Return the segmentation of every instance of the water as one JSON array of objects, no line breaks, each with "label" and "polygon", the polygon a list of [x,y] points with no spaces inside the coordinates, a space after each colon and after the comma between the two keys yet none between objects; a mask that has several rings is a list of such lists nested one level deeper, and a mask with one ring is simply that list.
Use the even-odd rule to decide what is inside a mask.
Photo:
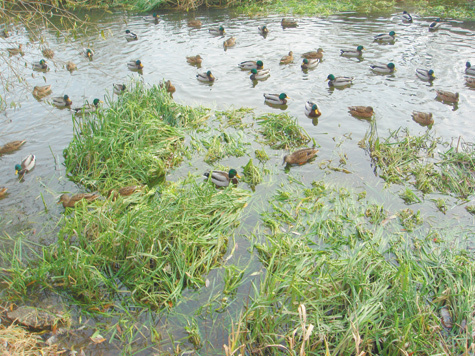
[{"label": "water", "polygon": [[[374,109],[379,134],[384,137],[389,131],[406,126],[414,136],[427,130],[411,120],[412,110],[432,112],[436,121],[432,130],[449,141],[460,136],[467,141],[472,141],[475,130],[472,123],[475,106],[475,90],[465,86],[465,62],[470,59],[475,65],[475,22],[446,21],[438,32],[430,33],[427,26],[434,19],[414,17],[414,24],[403,24],[398,14],[390,16],[365,16],[352,13],[324,18],[298,18],[298,28],[283,29],[280,25],[281,17],[247,18],[225,10],[212,10],[194,14],[164,13],[159,24],[145,23],[141,16],[122,13],[91,13],[91,18],[106,35],[106,39],[95,34],[65,43],[52,32],[43,33],[49,47],[55,51],[54,60],[47,60],[52,70],[46,73],[33,72],[30,64],[43,58],[37,42],[30,40],[30,34],[20,29],[13,30],[11,38],[0,40],[0,51],[23,42],[26,55],[13,57],[13,63],[24,76],[30,89],[18,88],[10,98],[21,106],[1,112],[0,144],[19,139],[28,140],[21,150],[0,158],[0,186],[8,187],[8,195],[0,201],[0,212],[8,233],[13,236],[21,230],[31,240],[46,244],[53,242],[55,225],[64,208],[56,203],[62,191],[76,192],[81,189],[66,179],[62,151],[72,139],[71,111],[58,109],[48,104],[48,97],[38,102],[30,93],[34,85],[52,84],[53,96],[69,95],[75,107],[112,93],[112,84],[127,82],[130,77],[137,77],[150,84],[157,84],[164,79],[171,80],[177,89],[173,96],[177,102],[189,105],[202,105],[216,109],[245,106],[255,108],[257,113],[277,113],[281,110],[264,104],[263,93],[286,93],[291,98],[285,111],[295,117],[319,146],[320,151],[316,163],[301,167],[291,172],[307,183],[315,179],[329,179],[347,186],[360,187],[387,204],[386,208],[391,210],[404,205],[392,195],[399,190],[399,185],[385,190],[382,180],[374,176],[369,158],[357,145],[369,128],[369,122],[351,117],[346,107],[353,105],[371,105]],[[236,67],[242,61],[259,59],[271,70],[271,77],[264,82],[252,83],[247,72]],[[20,182],[14,174],[14,165],[29,153],[37,155],[37,167]],[[324,60],[314,69],[304,73],[300,68],[302,52],[324,48]],[[330,89],[325,81],[329,73],[355,77],[354,85],[344,89]],[[185,313],[206,301],[210,292],[190,292],[178,313]],[[347,160],[346,168],[354,174],[331,173],[318,168],[318,162],[329,160],[337,167],[340,158],[345,156]],[[460,103],[455,107],[435,100],[436,88],[460,93]],[[373,74],[368,66],[373,62],[395,63],[397,70],[393,75]],[[304,115],[304,104],[308,99],[317,102],[323,115],[312,121]],[[395,44],[375,44],[372,36],[393,30],[398,34]],[[355,49],[358,44],[367,48],[362,59],[339,57],[340,49]],[[433,69],[437,78],[432,85],[415,77],[415,68]],[[196,81],[196,73],[211,70],[218,80],[211,85]],[[280,165],[282,156],[288,152],[272,151],[275,164],[271,169],[283,178],[286,174]],[[219,349],[228,337],[217,330],[206,337]],[[126,62],[140,59],[144,65],[143,75],[127,70]],[[201,68],[187,64],[185,57],[198,54],[204,58]],[[250,157],[231,158],[222,162],[240,168]],[[294,53],[294,64],[280,66],[279,59],[290,51]],[[83,47],[90,47],[96,52],[92,62],[79,54]],[[220,25],[225,27],[227,35],[214,37],[207,30]],[[223,41],[233,35],[238,40],[235,47],[224,50]],[[176,180],[191,168],[182,167],[169,175],[168,179]],[[204,23],[200,29],[189,28],[186,22],[195,17]],[[126,28],[138,34],[139,41],[125,42]],[[249,258],[246,251],[247,239],[241,238],[238,256]],[[265,38],[258,34],[257,26],[267,24],[271,33]],[[445,219],[432,205],[425,210],[434,219]],[[70,74],[63,66],[71,59],[79,69]],[[273,193],[265,186],[258,187],[255,195],[265,196]],[[454,205],[449,214],[462,214],[463,209]],[[251,227],[256,221],[256,217],[249,217],[246,222]],[[207,169],[202,161],[196,171]],[[207,331],[214,327],[201,325]],[[209,280],[218,277],[213,272]],[[6,67],[1,64],[2,76]]]}]

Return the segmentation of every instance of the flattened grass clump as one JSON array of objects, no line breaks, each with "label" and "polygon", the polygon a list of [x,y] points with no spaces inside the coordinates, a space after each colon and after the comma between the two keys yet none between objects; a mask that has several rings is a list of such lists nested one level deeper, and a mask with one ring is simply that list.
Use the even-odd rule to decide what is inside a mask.
[{"label": "flattened grass clump", "polygon": [[242,157],[246,152],[246,147],[251,144],[247,142],[244,142],[245,138],[242,132],[234,134],[229,134],[225,132],[214,135],[207,139],[205,138],[201,139],[202,145],[208,150],[203,160],[209,164],[217,161],[229,156]]},{"label": "flattened grass clump", "polygon": [[262,174],[259,168],[253,164],[253,160],[251,158],[243,168],[243,181],[254,187],[260,183],[262,182]]},{"label": "flattened grass clump", "polygon": [[258,132],[263,135],[265,143],[274,149],[289,149],[295,147],[301,147],[310,141],[310,138],[306,131],[297,123],[297,119],[292,117],[287,114],[267,114],[256,118],[257,122],[260,127]]},{"label": "flattened grass clump", "polygon": [[251,123],[247,124],[243,123],[243,119],[254,112],[254,109],[250,108],[239,108],[237,109],[233,108],[225,111],[219,111],[215,113],[217,119],[221,120],[226,119],[225,123],[224,128],[232,127],[238,130],[241,130],[249,127],[253,125]]}]

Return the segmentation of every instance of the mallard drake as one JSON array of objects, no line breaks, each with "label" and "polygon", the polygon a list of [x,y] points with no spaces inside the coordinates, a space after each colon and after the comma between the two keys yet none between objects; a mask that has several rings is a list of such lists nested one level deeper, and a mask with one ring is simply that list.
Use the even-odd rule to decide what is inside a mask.
[{"label": "mallard drake", "polygon": [[413,21],[412,17],[407,11],[403,11],[402,18],[402,22],[408,23],[412,23]]},{"label": "mallard drake", "polygon": [[318,107],[317,104],[310,101],[307,101],[305,105],[305,112],[306,116],[314,118],[314,117],[318,117],[321,116],[321,112],[320,112]]},{"label": "mallard drake", "polygon": [[475,87],[475,78],[467,77],[466,78],[466,85],[471,87]]},{"label": "mallard drake", "polygon": [[67,194],[62,194],[57,204],[62,203],[62,204],[64,208],[71,207],[69,208],[74,208],[76,204],[77,203],[82,200],[86,200],[87,202],[91,202],[99,198],[99,194],[95,193],[84,193],[80,194],[76,194],[72,196],[70,196]]},{"label": "mallard drake", "polygon": [[269,32],[269,31],[266,25],[263,25],[258,27],[258,30],[261,35],[266,36]]},{"label": "mallard drake", "polygon": [[413,111],[412,116],[413,120],[420,124],[420,125],[425,126],[432,125],[434,122],[432,113],[427,113],[415,111]]},{"label": "mallard drake", "polygon": [[287,99],[291,99],[284,93],[278,94],[270,94],[264,93],[263,95],[265,98],[265,102],[276,105],[286,105],[287,103]]},{"label": "mallard drake", "polygon": [[352,57],[358,57],[362,56],[364,48],[364,47],[360,45],[355,49],[357,50],[340,50],[340,54],[341,56]]},{"label": "mallard drake", "polygon": [[348,107],[350,114],[357,117],[370,118],[373,116],[374,112],[373,108],[370,106],[351,106],[349,107]]},{"label": "mallard drake", "polygon": [[0,147],[0,154],[4,154],[13,152],[19,149],[26,141],[27,140],[18,140],[16,141],[12,141],[5,144],[4,146]]},{"label": "mallard drake", "polygon": [[80,53],[91,60],[93,59],[94,53],[91,49],[87,48],[83,48],[82,52]]},{"label": "mallard drake", "polygon": [[230,169],[229,172],[227,172],[216,170],[209,172],[204,173],[204,177],[209,178],[211,178],[211,182],[213,183],[218,187],[226,187],[230,185],[231,182],[235,185],[239,184],[238,183],[238,178],[242,178],[236,173],[238,172],[234,169]]},{"label": "mallard drake", "polygon": [[314,68],[319,64],[319,60],[317,59],[310,59],[304,58],[302,62],[301,67],[303,69],[309,69]]},{"label": "mallard drake", "polygon": [[26,173],[30,171],[34,168],[36,163],[36,159],[35,155],[31,155],[26,156],[21,162],[21,164],[16,164],[15,167],[15,174],[20,176],[21,177]]},{"label": "mallard drake", "polygon": [[442,23],[441,24],[441,20],[442,19],[438,18],[436,20],[429,25],[429,31],[435,31],[439,29]]},{"label": "mallard drake", "polygon": [[196,20],[196,19],[194,20],[189,20],[187,23],[188,26],[191,27],[197,27],[197,28],[202,26],[202,22],[200,20]]},{"label": "mallard drake", "polygon": [[100,103],[102,103],[104,102],[98,99],[96,97],[91,104],[88,103],[81,107],[75,108],[72,110],[77,114],[79,114],[83,113],[87,114],[96,111]]},{"label": "mallard drake", "polygon": [[250,61],[245,61],[238,64],[239,68],[247,70],[255,69],[259,70],[263,69],[263,62],[260,60],[255,61],[251,61],[249,60]]},{"label": "mallard drake", "polygon": [[306,163],[315,156],[318,151],[319,150],[317,150],[313,148],[305,148],[296,151],[291,154],[287,155],[284,156],[283,161],[283,165],[302,165]]},{"label": "mallard drake", "polygon": [[46,61],[43,59],[42,59],[37,63],[33,63],[32,66],[33,70],[42,71],[47,71],[49,69],[47,63],[46,65]]},{"label": "mallard drake", "polygon": [[200,73],[196,75],[196,76],[199,81],[206,82],[214,82],[216,78],[215,78],[211,72],[212,71],[208,71],[205,73]]},{"label": "mallard drake", "polygon": [[193,65],[200,65],[202,62],[202,57],[199,55],[195,55],[197,56],[187,56],[186,58],[187,62]]},{"label": "mallard drake", "polygon": [[125,37],[127,41],[133,41],[138,40],[138,35],[134,33],[127,29],[125,32]]},{"label": "mallard drake", "polygon": [[124,84],[113,84],[113,90],[115,94],[122,94],[126,89],[126,85]]},{"label": "mallard drake", "polygon": [[122,196],[129,196],[136,192],[141,186],[136,185],[133,185],[129,186],[123,187],[118,190],[117,191],[113,189],[109,190],[108,195],[109,198],[112,194],[113,200],[116,200],[119,195]]},{"label": "mallard drake", "polygon": [[172,84],[170,80],[168,80],[161,83],[160,84],[160,88],[166,88],[167,92],[172,93],[174,93],[176,90],[175,86]]},{"label": "mallard drake", "polygon": [[456,103],[459,101],[459,93],[454,93],[447,91],[440,90],[436,90],[437,97],[436,98],[440,100],[445,102]]},{"label": "mallard drake", "polygon": [[76,64],[71,61],[68,61],[66,64],[66,69],[71,72],[75,70],[77,70],[77,68]]},{"label": "mallard drake", "polygon": [[38,98],[42,98],[50,94],[51,92],[51,85],[46,85],[44,86],[35,86],[33,89],[33,95]]},{"label": "mallard drake", "polygon": [[395,41],[395,37],[396,35],[395,31],[390,31],[389,34],[381,34],[374,36],[374,41],[379,42],[391,42]]},{"label": "mallard drake", "polygon": [[348,77],[342,76],[336,77],[332,74],[331,74],[327,76],[328,85],[334,87],[342,87],[346,86],[351,85],[354,79],[354,77]]},{"label": "mallard drake", "polygon": [[143,19],[144,20],[148,22],[152,22],[156,24],[160,21],[159,16],[157,13],[153,13],[152,16],[144,16]]},{"label": "mallard drake", "polygon": [[296,20],[291,19],[283,18],[281,22],[281,26],[284,28],[293,27],[297,27],[298,25]]},{"label": "mallard drake", "polygon": [[270,69],[266,69],[258,70],[254,68],[252,69],[251,70],[251,74],[250,79],[254,81],[255,80],[263,80],[267,79],[270,75]]},{"label": "mallard drake", "polygon": [[467,60],[466,65],[465,73],[469,75],[475,75],[475,67],[472,67],[471,63],[468,61]]},{"label": "mallard drake", "polygon": [[140,60],[132,60],[127,63],[127,66],[129,70],[142,70],[144,66],[143,65]]},{"label": "mallard drake", "polygon": [[432,69],[428,70],[422,69],[416,69],[416,75],[421,79],[427,81],[432,81],[435,79],[435,75],[433,70]]},{"label": "mallard drake", "polygon": [[375,72],[385,74],[393,73],[396,70],[395,67],[394,63],[388,63],[387,65],[382,63],[378,64],[374,64],[370,65],[370,68]]},{"label": "mallard drake", "polygon": [[225,30],[223,26],[221,26],[217,28],[213,28],[209,29],[209,33],[216,36],[221,36],[225,34],[226,33]]},{"label": "mallard drake", "polygon": [[44,48],[43,50],[42,48],[42,54],[47,58],[52,59],[54,56],[54,52],[53,50],[48,48]]},{"label": "mallard drake", "polygon": [[231,47],[235,46],[236,42],[236,41],[235,37],[231,37],[229,38],[223,42],[224,49],[225,48]]},{"label": "mallard drake", "polygon": [[6,193],[8,189],[5,187],[1,187],[0,190],[0,198],[4,197],[4,196]]},{"label": "mallard drake", "polygon": [[288,64],[292,62],[293,62],[294,56],[293,58],[293,53],[291,50],[288,54],[288,55],[282,57],[280,61],[280,64]]},{"label": "mallard drake", "polygon": [[65,107],[70,106],[72,105],[72,101],[70,99],[68,95],[65,95],[61,97],[53,97],[52,99],[53,105],[54,105],[61,108]]},{"label": "mallard drake", "polygon": [[7,50],[11,56],[12,55],[23,54],[22,48],[22,44],[19,44],[18,48],[7,48]]},{"label": "mallard drake", "polygon": [[323,54],[324,52],[322,48],[318,48],[317,51],[310,51],[303,54],[302,55],[303,58],[310,59],[317,59],[321,60],[323,58]]}]

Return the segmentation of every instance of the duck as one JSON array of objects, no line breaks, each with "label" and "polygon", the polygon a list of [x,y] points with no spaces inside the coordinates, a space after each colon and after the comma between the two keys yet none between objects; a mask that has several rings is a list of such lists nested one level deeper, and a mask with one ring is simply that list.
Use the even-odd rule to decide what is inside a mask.
[{"label": "duck", "polygon": [[288,54],[288,55],[282,57],[280,61],[280,64],[288,64],[292,62],[293,62],[293,53],[291,50]]},{"label": "duck", "polygon": [[5,187],[1,187],[0,190],[0,198],[4,197],[8,189]]},{"label": "duck", "polygon": [[81,107],[75,108],[72,110],[77,114],[83,113],[87,114],[96,111],[100,103],[102,103],[104,102],[97,98],[95,98],[91,104],[88,103]]},{"label": "duck", "polygon": [[235,46],[236,42],[236,41],[235,37],[231,37],[229,38],[223,42],[223,45],[225,49],[229,47],[231,47]]},{"label": "duck", "polygon": [[43,59],[42,59],[38,62],[40,63],[33,63],[32,66],[33,70],[42,71],[47,71],[49,69],[47,63],[46,65],[46,61]]},{"label": "duck", "polygon": [[413,111],[412,116],[413,120],[420,124],[421,125],[425,126],[432,125],[434,122],[432,113],[427,113],[423,112]]},{"label": "duck", "polygon": [[61,97],[53,97],[52,99],[53,105],[62,108],[73,105],[72,104],[72,102],[70,99],[68,95],[65,95]]},{"label": "duck", "polygon": [[348,107],[350,114],[357,117],[370,118],[373,116],[374,112],[373,108],[370,106],[351,106],[349,107]]},{"label": "duck", "polygon": [[307,101],[305,105],[305,112],[306,116],[313,118],[321,116],[321,112],[319,111],[318,106],[316,103],[309,101]]},{"label": "duck", "polygon": [[159,19],[159,15],[157,13],[153,13],[152,16],[144,16],[143,19],[144,20],[148,22],[152,22],[156,24],[160,21]]},{"label": "duck", "polygon": [[287,103],[287,99],[289,99],[289,98],[285,93],[277,94],[270,94],[264,93],[263,95],[265,98],[265,102],[276,105],[286,105]]},{"label": "duck", "polygon": [[82,54],[86,57],[90,59],[91,60],[93,59],[94,53],[91,49],[87,48],[83,48],[82,52],[80,53]]},{"label": "duck", "polygon": [[15,167],[15,174],[19,175],[20,179],[24,174],[29,172],[34,168],[36,163],[36,159],[35,155],[31,155],[26,156],[21,162],[21,164],[16,164]]},{"label": "duck", "polygon": [[263,80],[267,79],[270,75],[270,69],[266,69],[258,70],[254,68],[252,69],[251,70],[251,74],[250,79],[254,81],[255,80]]},{"label": "duck", "polygon": [[395,31],[390,31],[389,34],[381,34],[374,36],[374,41],[379,42],[391,42],[395,41],[395,37],[396,35]]},{"label": "duck", "polygon": [[52,59],[54,56],[54,52],[53,50],[48,48],[44,48],[43,50],[42,48],[42,54],[47,58]]},{"label": "duck", "polygon": [[266,36],[269,32],[269,31],[266,25],[263,25],[258,27],[258,30],[261,35]]},{"label": "duck", "polygon": [[22,48],[22,44],[19,44],[18,48],[7,48],[7,50],[11,56],[12,55],[23,54]]},{"label": "duck", "polygon": [[458,92],[454,93],[447,91],[440,90],[436,90],[437,97],[436,98],[440,100],[445,102],[456,103],[459,101],[459,94]]},{"label": "duck", "polygon": [[466,78],[466,85],[471,87],[475,87],[475,78],[467,77]]},{"label": "duck", "polygon": [[248,70],[256,69],[259,70],[263,69],[264,64],[263,63],[261,60],[254,61],[248,60],[249,61],[240,62],[242,63],[238,64],[239,68],[243,69]]},{"label": "duck", "polygon": [[82,200],[86,200],[87,202],[91,202],[99,198],[99,194],[95,193],[80,193],[82,194],[77,194],[70,196],[67,194],[62,194],[57,204],[62,203],[63,207],[65,208],[69,207],[70,208],[74,208],[77,203]]},{"label": "duck", "polygon": [[327,76],[327,81],[329,81],[328,85],[334,87],[343,87],[349,85],[351,85],[354,79],[354,77],[348,77],[342,76],[336,77],[332,74],[331,74]]},{"label": "duck", "polygon": [[4,146],[0,147],[0,154],[4,154],[13,152],[19,149],[25,144],[26,140],[15,140],[17,141],[12,141],[5,144]]},{"label": "duck", "polygon": [[436,20],[429,25],[429,31],[435,31],[439,29],[442,23],[441,24],[441,20],[442,19],[438,18]]},{"label": "duck", "polygon": [[120,84],[116,83],[118,84],[113,84],[113,90],[115,94],[122,94],[126,89],[126,85],[124,84]]},{"label": "duck", "polygon": [[469,75],[475,75],[475,67],[472,67],[471,63],[468,61],[467,60],[466,65],[465,73]]},{"label": "duck", "polygon": [[319,64],[319,60],[317,59],[310,59],[304,58],[302,62],[301,67],[303,69],[309,69],[314,68]]},{"label": "duck", "polygon": [[189,20],[187,23],[188,26],[190,27],[194,27],[198,28],[202,26],[202,22],[200,20],[196,20],[196,19],[194,20]]},{"label": "duck", "polygon": [[166,88],[167,92],[172,93],[174,93],[176,90],[175,86],[172,84],[170,80],[166,80],[168,81],[165,81],[160,84],[160,88]]},{"label": "duck", "polygon": [[422,69],[416,69],[416,75],[421,79],[427,81],[433,81],[435,78],[434,72],[432,69],[428,70]]},{"label": "duck", "polygon": [[312,51],[306,52],[303,54],[302,55],[303,58],[310,59],[317,59],[321,60],[323,58],[323,54],[324,52],[322,48],[318,48],[317,51]]},{"label": "duck", "polygon": [[318,151],[319,150],[317,150],[313,148],[305,148],[296,151],[291,154],[287,155],[284,156],[283,161],[283,165],[302,165],[306,163],[315,156]]},{"label": "duck", "polygon": [[118,190],[117,191],[113,189],[109,190],[108,195],[106,196],[110,197],[112,194],[113,200],[116,200],[119,195],[122,196],[129,196],[136,192],[142,186],[135,185],[131,185],[129,186],[123,187]]},{"label": "duck", "polygon": [[206,82],[214,82],[216,78],[215,78],[211,72],[211,71],[208,70],[206,73],[200,73],[196,75],[196,76],[199,81]]},{"label": "duck", "polygon": [[42,98],[50,94],[51,90],[51,85],[45,85],[43,86],[35,86],[33,89],[33,95],[38,98]]},{"label": "duck", "polygon": [[225,34],[226,33],[225,30],[223,26],[221,26],[217,28],[213,28],[209,29],[209,33],[216,36],[221,36]]},{"label": "duck", "polygon": [[242,178],[240,177],[235,169],[231,169],[227,172],[216,170],[209,172],[204,173],[204,177],[209,178],[210,178],[212,183],[213,183],[218,187],[228,187],[231,183],[235,185],[239,184],[238,183],[238,178]]},{"label": "duck", "polygon": [[200,65],[202,62],[202,57],[199,55],[195,55],[197,56],[187,56],[186,58],[187,62],[193,65]]},{"label": "duck", "polygon": [[352,57],[358,57],[362,56],[364,48],[364,47],[360,45],[358,46],[357,46],[356,50],[340,50],[340,54],[341,56]]},{"label": "duck", "polygon": [[127,29],[125,32],[125,37],[127,41],[133,41],[138,40],[138,35],[134,33]]},{"label": "duck", "polygon": [[370,65],[370,68],[375,72],[384,74],[388,74],[393,73],[396,69],[394,63],[388,63],[387,65],[385,64],[379,63],[381,64],[374,64]]},{"label": "duck", "polygon": [[10,35],[8,30],[4,29],[0,32],[0,36],[4,38],[8,38]]},{"label": "duck", "polygon": [[66,69],[71,72],[78,69],[77,68],[77,67],[75,63],[71,61],[68,61],[66,64]]},{"label": "duck", "polygon": [[281,22],[281,24],[283,28],[293,27],[297,27],[298,25],[296,20],[291,19],[283,18]]},{"label": "duck", "polygon": [[402,18],[402,22],[408,23],[412,23],[413,21],[412,17],[407,11],[403,11]]},{"label": "duck", "polygon": [[142,70],[144,66],[143,65],[140,60],[132,60],[134,61],[129,61],[127,64],[128,69],[133,70]]}]

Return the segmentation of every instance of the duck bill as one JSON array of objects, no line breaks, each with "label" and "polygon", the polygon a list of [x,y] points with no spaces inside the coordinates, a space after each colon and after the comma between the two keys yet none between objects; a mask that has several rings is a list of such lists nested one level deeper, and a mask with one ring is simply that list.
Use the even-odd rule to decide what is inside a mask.
[{"label": "duck bill", "polygon": [[17,170],[15,170],[15,175],[18,175],[19,171]]},{"label": "duck bill", "polygon": [[236,174],[236,177],[240,179],[242,178],[240,175]]}]

